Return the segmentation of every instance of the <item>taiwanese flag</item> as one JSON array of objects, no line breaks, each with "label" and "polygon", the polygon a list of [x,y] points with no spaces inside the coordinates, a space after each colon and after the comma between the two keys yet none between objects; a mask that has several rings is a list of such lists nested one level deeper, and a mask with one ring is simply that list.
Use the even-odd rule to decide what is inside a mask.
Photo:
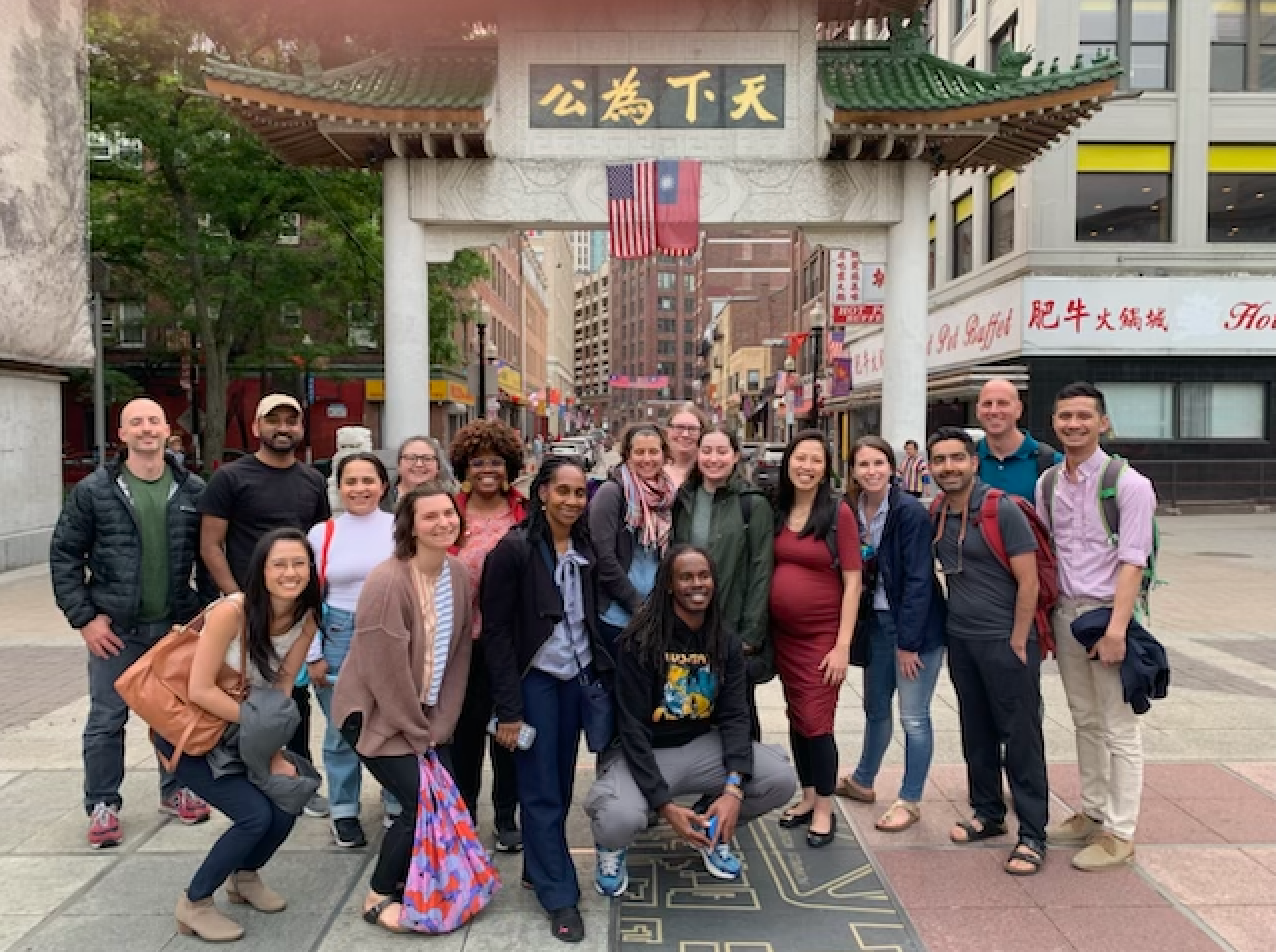
[{"label": "taiwanese flag", "polygon": [[699,209],[701,170],[700,162],[695,160],[659,160],[657,164],[656,244],[659,251],[672,255],[685,255],[694,253],[699,248]]}]

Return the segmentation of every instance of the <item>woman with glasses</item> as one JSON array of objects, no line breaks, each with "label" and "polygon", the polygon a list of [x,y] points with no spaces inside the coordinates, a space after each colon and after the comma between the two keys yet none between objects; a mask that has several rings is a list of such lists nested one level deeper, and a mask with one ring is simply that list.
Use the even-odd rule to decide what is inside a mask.
[{"label": "woman with glasses", "polygon": [[451,468],[464,479],[455,501],[466,525],[454,552],[468,572],[473,594],[473,657],[464,701],[452,748],[453,776],[476,824],[485,748],[490,748],[493,768],[493,800],[496,850],[517,853],[523,846],[517,820],[517,788],[513,754],[487,737],[486,728],[494,712],[486,661],[481,641],[480,583],[486,558],[505,535],[526,518],[526,500],[513,485],[523,462],[523,443],[517,431],[500,421],[478,420],[462,428],[451,443]]},{"label": "woman with glasses", "polygon": [[384,510],[393,512],[398,500],[419,486],[433,482],[438,483],[450,493],[455,493],[458,487],[452,468],[448,463],[438,441],[427,435],[417,435],[406,438],[400,446],[397,458],[397,476],[395,484],[385,497],[382,504]]},{"label": "woman with glasses", "polygon": [[670,451],[670,459],[665,465],[665,470],[675,489],[681,487],[696,466],[701,436],[709,429],[709,422],[702,412],[693,404],[689,402],[683,404],[672,413],[665,428]]},{"label": "woman with glasses", "polygon": [[935,577],[929,517],[924,505],[895,484],[896,458],[893,448],[879,436],[863,436],[853,446],[851,463],[854,485],[852,496],[870,562],[875,562],[876,581],[863,633],[870,637],[871,658],[864,672],[863,695],[866,725],[861,756],[855,771],[838,782],[838,795],[865,803],[875,802],[874,783],[892,736],[892,697],[898,691],[901,723],[905,737],[905,769],[897,799],[876,823],[877,830],[900,833],[920,821],[923,792],[933,754],[934,744],[930,710],[944,651],[944,600]]}]

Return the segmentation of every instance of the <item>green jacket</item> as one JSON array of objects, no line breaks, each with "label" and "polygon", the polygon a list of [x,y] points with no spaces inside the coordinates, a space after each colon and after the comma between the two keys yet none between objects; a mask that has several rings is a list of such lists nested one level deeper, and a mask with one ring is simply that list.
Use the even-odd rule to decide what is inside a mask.
[{"label": "green jacket", "polygon": [[[771,656],[768,628],[768,605],[773,563],[774,522],[772,509],[765,494],[734,475],[728,484],[716,490],[712,506],[708,549],[715,565],[723,623],[742,638],[753,661]],[[695,499],[701,481],[693,476],[679,490],[673,508],[673,542],[690,543]],[[740,498],[746,494],[751,497],[748,526],[746,530]],[[767,659],[763,678],[756,669],[750,676],[755,681],[768,679],[770,663]]]}]

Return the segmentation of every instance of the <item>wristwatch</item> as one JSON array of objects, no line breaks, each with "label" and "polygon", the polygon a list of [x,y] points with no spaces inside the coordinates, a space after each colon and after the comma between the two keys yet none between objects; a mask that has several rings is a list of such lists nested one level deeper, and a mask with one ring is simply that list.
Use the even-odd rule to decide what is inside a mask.
[{"label": "wristwatch", "polygon": [[733,786],[742,789],[743,779],[740,773],[733,771],[727,775],[726,782],[726,786]]}]

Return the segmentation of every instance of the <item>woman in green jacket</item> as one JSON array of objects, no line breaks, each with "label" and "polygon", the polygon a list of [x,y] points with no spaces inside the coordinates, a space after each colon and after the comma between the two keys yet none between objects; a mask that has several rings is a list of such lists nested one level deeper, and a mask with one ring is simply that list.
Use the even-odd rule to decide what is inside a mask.
[{"label": "woman in green jacket", "polygon": [[673,539],[675,543],[695,545],[708,550],[714,562],[719,586],[718,593],[724,627],[741,637],[750,675],[750,702],[754,740],[760,739],[760,724],[751,686],[769,680],[773,674],[771,645],[768,635],[768,602],[773,560],[773,512],[765,494],[747,483],[737,471],[741,451],[735,435],[721,426],[712,426],[701,434],[696,464],[679,490],[673,509]]}]

